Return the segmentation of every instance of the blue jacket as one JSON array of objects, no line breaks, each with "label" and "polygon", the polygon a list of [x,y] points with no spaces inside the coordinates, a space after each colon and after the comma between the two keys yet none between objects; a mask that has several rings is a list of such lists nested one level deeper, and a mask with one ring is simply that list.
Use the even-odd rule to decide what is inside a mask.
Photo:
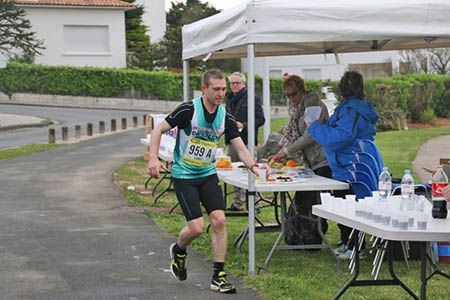
[{"label": "blue jacket", "polygon": [[378,116],[375,109],[370,102],[353,97],[349,97],[341,102],[336,108],[333,115],[323,124],[317,121],[313,122],[308,129],[309,134],[320,144],[324,146],[325,155],[327,156],[328,162],[333,174],[333,178],[338,180],[345,181],[351,179],[350,175],[345,167],[342,167],[355,159],[353,152],[359,152],[360,148],[356,140],[359,139],[368,139],[373,141],[376,133],[376,129],[375,125],[378,120]]}]

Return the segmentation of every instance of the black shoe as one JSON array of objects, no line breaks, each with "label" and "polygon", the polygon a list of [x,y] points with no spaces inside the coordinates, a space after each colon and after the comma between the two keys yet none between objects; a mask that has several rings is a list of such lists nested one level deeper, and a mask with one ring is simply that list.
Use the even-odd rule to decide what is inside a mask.
[{"label": "black shoe", "polygon": [[233,204],[232,204],[225,210],[230,211],[242,211],[244,210],[237,207]]},{"label": "black shoe", "polygon": [[176,243],[171,244],[171,245],[169,250],[171,258],[171,263],[170,270],[174,277],[182,281],[186,280],[187,276],[186,263],[186,258],[187,254],[178,254],[174,253],[174,248],[176,244]]},{"label": "black shoe", "polygon": [[226,273],[222,271],[220,272],[219,272],[218,276],[214,277],[213,278],[210,288],[211,290],[216,291],[222,293],[233,293],[237,292],[235,286],[228,282],[226,278]]}]

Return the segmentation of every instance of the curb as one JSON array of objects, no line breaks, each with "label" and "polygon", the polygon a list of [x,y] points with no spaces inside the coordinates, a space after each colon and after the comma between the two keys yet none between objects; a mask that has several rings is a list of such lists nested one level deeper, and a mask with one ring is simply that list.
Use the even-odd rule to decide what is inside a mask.
[{"label": "curb", "polygon": [[7,131],[25,128],[37,128],[49,126],[53,125],[57,125],[59,123],[49,120],[45,120],[39,123],[30,123],[20,124],[14,125],[0,126],[0,131]]}]

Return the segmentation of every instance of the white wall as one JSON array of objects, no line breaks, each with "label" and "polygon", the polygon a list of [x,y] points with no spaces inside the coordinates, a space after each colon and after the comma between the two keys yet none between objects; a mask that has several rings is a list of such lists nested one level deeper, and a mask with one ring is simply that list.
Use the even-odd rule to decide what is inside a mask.
[{"label": "white wall", "polygon": [[[42,56],[36,56],[35,63],[47,65],[92,66],[99,67],[112,67],[121,68],[126,67],[126,55],[125,32],[124,9],[114,9],[70,8],[38,7],[24,7],[27,13],[27,17],[30,21],[32,25],[32,30],[36,32],[38,38],[44,40],[45,49]],[[83,35],[83,28],[87,29]],[[76,36],[77,32],[81,35]]]},{"label": "white wall", "polygon": [[147,32],[150,37],[151,43],[156,43],[160,41],[163,37],[165,32],[166,26],[166,15],[165,0],[138,0],[134,3],[144,6],[144,13],[142,17],[144,23],[148,28],[148,32]]},{"label": "white wall", "polygon": [[[383,63],[391,61],[394,68],[398,68],[398,59],[399,53],[396,51],[381,51],[377,52],[338,54],[338,62],[334,54],[320,55],[277,56],[267,58],[270,73],[275,77],[282,77],[285,73],[298,75],[306,79],[326,79],[339,80],[343,74],[348,68],[350,64],[360,64]],[[256,58],[255,67],[255,74],[263,76],[263,58]],[[247,64],[246,59],[242,59],[242,71],[247,73]]]}]

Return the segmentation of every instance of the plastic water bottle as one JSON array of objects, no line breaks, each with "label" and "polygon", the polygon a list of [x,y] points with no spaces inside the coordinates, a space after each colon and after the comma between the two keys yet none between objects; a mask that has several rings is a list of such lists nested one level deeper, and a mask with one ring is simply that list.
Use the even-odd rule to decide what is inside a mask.
[{"label": "plastic water bottle", "polygon": [[388,171],[388,167],[383,167],[383,170],[379,177],[378,185],[379,191],[379,202],[387,202],[392,190],[392,180],[390,175]]},{"label": "plastic water bottle", "polygon": [[410,170],[405,170],[404,176],[402,177],[401,186],[401,205],[400,207],[402,211],[413,211],[414,209],[414,182],[413,178],[410,173]]},{"label": "plastic water bottle", "polygon": [[438,166],[436,171],[431,180],[432,182],[432,204],[433,202],[432,214],[433,218],[437,218],[444,219],[447,217],[447,202],[443,194],[443,189],[449,184],[449,180],[447,176],[444,171],[442,166]]}]

